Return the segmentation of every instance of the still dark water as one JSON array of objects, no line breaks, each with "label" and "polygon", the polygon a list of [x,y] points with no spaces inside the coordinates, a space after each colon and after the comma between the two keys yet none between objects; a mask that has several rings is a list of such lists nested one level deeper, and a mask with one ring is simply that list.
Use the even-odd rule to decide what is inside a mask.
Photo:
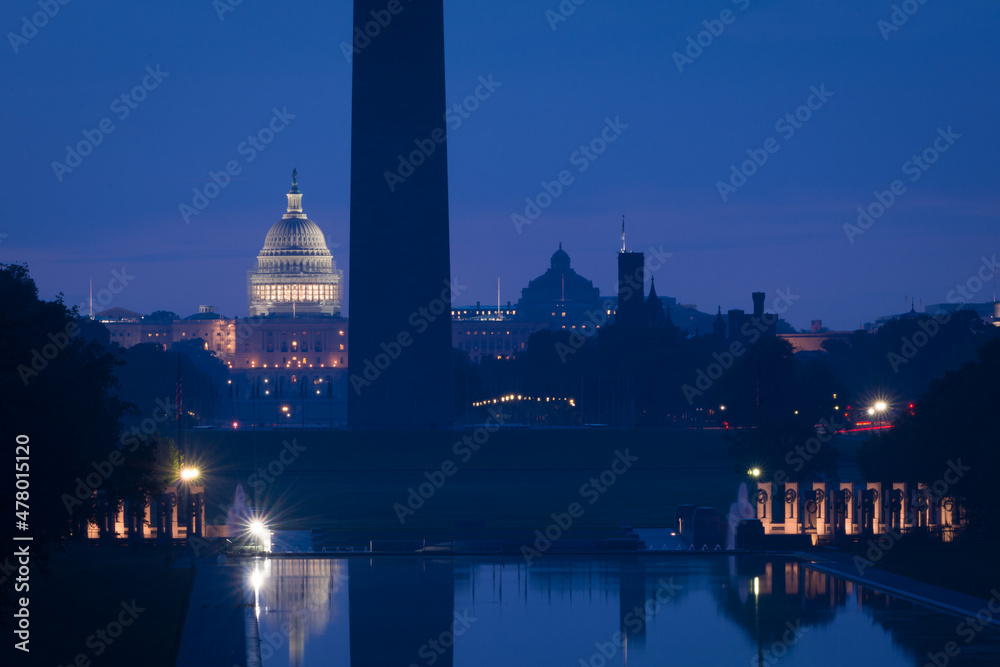
[{"label": "still dark water", "polygon": [[828,666],[1000,665],[1000,633],[991,629],[975,630],[958,617],[931,610],[808,568],[798,562],[743,556],[680,556],[654,557],[547,557],[527,568],[522,559],[400,557],[333,559],[262,560],[246,578],[256,584],[263,655],[265,667],[339,665],[355,667],[480,667],[522,665],[565,666],[738,665]]}]

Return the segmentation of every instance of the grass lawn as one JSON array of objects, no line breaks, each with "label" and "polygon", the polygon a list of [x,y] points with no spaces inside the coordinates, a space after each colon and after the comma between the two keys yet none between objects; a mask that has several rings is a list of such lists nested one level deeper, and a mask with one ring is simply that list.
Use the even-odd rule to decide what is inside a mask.
[{"label": "grass lawn", "polygon": [[[177,653],[193,579],[193,569],[169,567],[169,552],[149,547],[134,552],[127,547],[105,547],[73,545],[62,551],[53,551],[50,560],[51,574],[46,577],[34,571],[30,585],[30,606],[32,625],[31,664],[67,665],[75,664],[110,665],[141,665],[145,667],[173,667]],[[128,623],[119,634],[117,624],[120,620]]]},{"label": "grass lawn", "polygon": [[[677,504],[713,506],[725,514],[742,480],[728,456],[724,430],[559,430],[497,431],[473,451],[456,444],[472,431],[424,432],[304,431],[215,431],[186,434],[206,473],[208,523],[222,523],[237,484],[241,482],[255,504],[273,516],[276,528],[295,529],[318,528],[366,540],[374,536],[427,536],[428,532],[452,530],[456,523],[477,523],[486,531],[543,529],[552,522],[551,514],[565,512],[571,502],[580,502],[585,511],[571,529],[575,534],[628,524],[634,527],[664,527],[671,524]],[[988,554],[996,552],[985,546],[904,543],[889,551],[877,567],[988,599],[1000,579]],[[402,524],[393,506],[406,506],[410,493],[447,464],[453,463],[456,471]],[[638,459],[590,504],[579,490],[614,462],[617,451],[626,451]],[[835,442],[841,463],[851,462],[860,441],[841,437]],[[849,479],[856,471],[843,466],[842,475]]]},{"label": "grass lawn", "polygon": [[[205,473],[208,523],[220,523],[240,482],[250,495],[252,504],[266,509],[280,528],[320,528],[363,535],[451,529],[457,521],[479,523],[486,529],[544,529],[553,513],[563,512],[575,501],[586,508],[576,527],[665,526],[672,524],[675,506],[685,503],[728,509],[742,480],[727,457],[723,431],[609,430],[504,431],[480,436],[481,444],[470,446],[460,441],[472,431],[405,433],[344,431],[228,432],[191,433],[193,447]],[[406,506],[413,490],[423,485],[426,498],[413,498],[412,505],[424,504],[401,523],[394,506]],[[633,460],[616,464],[621,474],[605,473],[606,487],[600,477],[625,451]],[[582,494],[581,488],[593,479],[599,482]]]}]

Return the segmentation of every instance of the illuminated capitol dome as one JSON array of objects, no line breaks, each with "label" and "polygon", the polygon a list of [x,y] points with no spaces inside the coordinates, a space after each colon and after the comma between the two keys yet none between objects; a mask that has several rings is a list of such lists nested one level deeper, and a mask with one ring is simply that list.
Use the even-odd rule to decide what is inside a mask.
[{"label": "illuminated capitol dome", "polygon": [[291,190],[287,193],[288,205],[286,214],[270,228],[258,258],[257,269],[248,271],[248,300],[250,316],[285,315],[336,315],[341,311],[344,272],[337,270],[321,229],[304,215],[301,204],[302,195],[297,185],[297,171],[293,169]]}]

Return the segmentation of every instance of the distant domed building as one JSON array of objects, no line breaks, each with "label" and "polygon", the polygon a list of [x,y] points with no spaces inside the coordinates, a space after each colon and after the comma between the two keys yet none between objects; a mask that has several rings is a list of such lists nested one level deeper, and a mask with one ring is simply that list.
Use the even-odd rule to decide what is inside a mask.
[{"label": "distant domed building", "polygon": [[320,228],[304,215],[301,204],[302,195],[297,185],[297,171],[293,170],[292,186],[287,195],[288,203],[286,214],[270,228],[258,258],[257,269],[248,271],[247,282],[249,316],[253,317],[273,315],[335,315],[341,312],[343,293],[343,272],[337,269]]},{"label": "distant domed building", "polygon": [[530,281],[528,286],[522,289],[522,295],[517,307],[524,309],[539,308],[543,311],[556,304],[563,305],[579,305],[593,307],[600,303],[599,291],[591,281],[579,275],[570,265],[570,257],[562,248],[561,242],[558,249],[551,257],[549,269],[542,275]]}]

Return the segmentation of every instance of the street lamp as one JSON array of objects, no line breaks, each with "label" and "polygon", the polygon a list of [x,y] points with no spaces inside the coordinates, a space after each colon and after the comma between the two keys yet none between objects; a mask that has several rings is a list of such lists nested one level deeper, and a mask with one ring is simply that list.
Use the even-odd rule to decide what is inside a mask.
[{"label": "street lamp", "polygon": [[270,532],[267,526],[261,519],[257,518],[250,521],[249,526],[249,531],[257,541],[258,547],[267,552],[270,552]]},{"label": "street lamp", "polygon": [[199,476],[200,472],[196,467],[190,466],[186,466],[179,469],[178,480],[175,484],[178,494],[179,505],[178,526],[182,517],[183,519],[187,536],[189,540],[192,532],[197,526],[195,526],[195,511],[191,505],[192,497],[191,486]]},{"label": "street lamp", "polygon": [[751,480],[751,494],[750,492],[751,503],[753,507],[753,515],[756,519],[758,510],[756,498],[757,494],[759,477],[761,476],[761,469],[755,466],[748,469],[747,473]]},{"label": "street lamp", "polygon": [[887,409],[887,403],[883,401],[877,401],[874,406],[870,411],[878,415],[879,422],[878,427],[879,433],[881,433],[883,414]]}]

